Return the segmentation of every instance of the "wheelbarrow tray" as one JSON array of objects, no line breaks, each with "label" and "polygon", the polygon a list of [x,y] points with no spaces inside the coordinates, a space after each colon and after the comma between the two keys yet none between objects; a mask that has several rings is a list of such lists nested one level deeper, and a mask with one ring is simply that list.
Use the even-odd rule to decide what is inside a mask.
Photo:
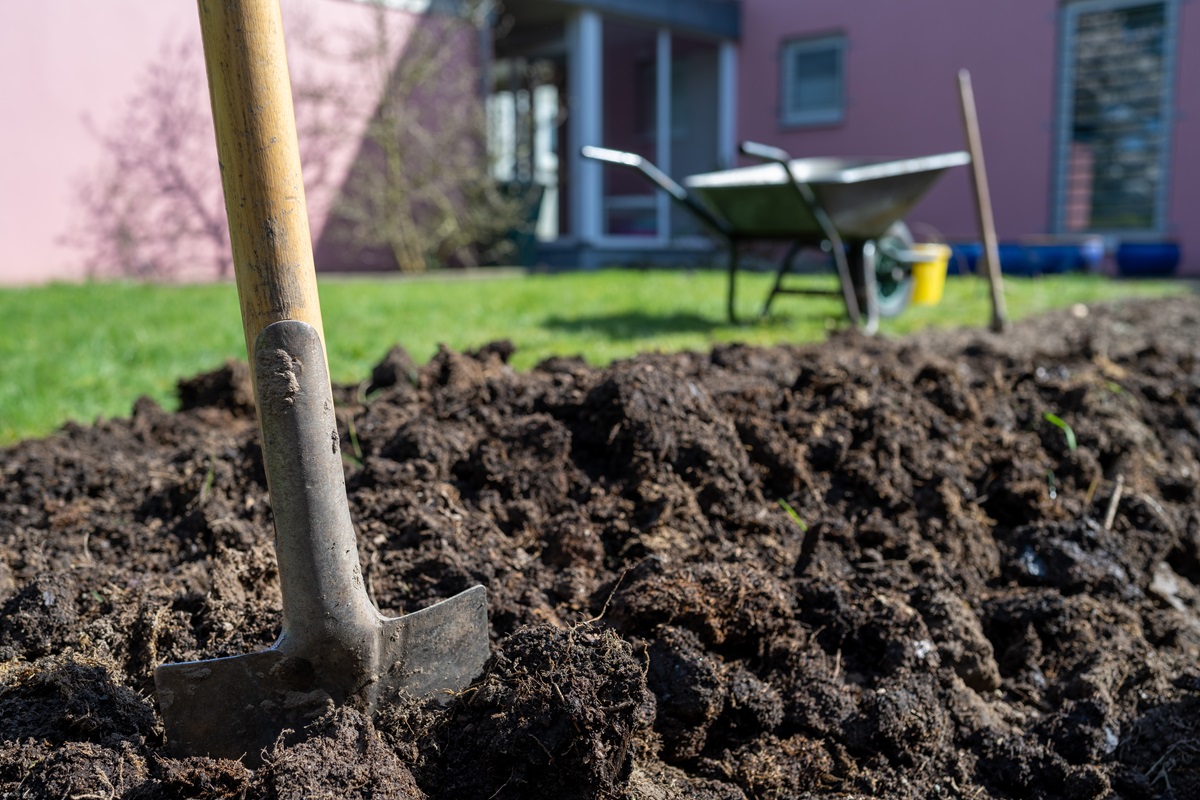
[{"label": "wheelbarrow tray", "polygon": [[[970,154],[960,151],[921,157],[889,160],[862,158],[806,158],[788,162],[796,180],[808,185],[843,238],[864,241],[880,237],[912,208],[944,170],[970,163]],[[770,163],[694,175],[683,179],[684,186],[729,225],[733,236],[739,239],[777,239],[799,241],[818,241],[826,237],[810,205],[795,188],[781,163]]]}]

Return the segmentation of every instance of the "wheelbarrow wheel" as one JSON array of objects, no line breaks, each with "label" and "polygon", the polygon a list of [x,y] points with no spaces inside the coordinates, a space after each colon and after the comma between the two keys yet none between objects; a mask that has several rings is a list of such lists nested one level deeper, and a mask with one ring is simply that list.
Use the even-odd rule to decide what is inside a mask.
[{"label": "wheelbarrow wheel", "polygon": [[[908,250],[913,243],[913,238],[907,226],[899,221],[894,223],[876,243],[875,300],[879,316],[887,318],[896,316],[905,310],[912,296],[913,282],[911,271],[908,266],[886,255],[889,249]],[[860,308],[866,309],[868,288],[864,284],[862,273],[863,243],[856,243],[847,248],[851,275]],[[882,246],[889,238],[897,248]]]}]

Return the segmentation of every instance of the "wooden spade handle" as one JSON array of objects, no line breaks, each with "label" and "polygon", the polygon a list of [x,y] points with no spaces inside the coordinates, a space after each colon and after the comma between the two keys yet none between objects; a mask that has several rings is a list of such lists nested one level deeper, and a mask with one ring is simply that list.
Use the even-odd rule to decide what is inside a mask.
[{"label": "wooden spade handle", "polygon": [[316,329],[324,347],[324,339],[281,18],[278,0],[198,0],[200,21],[240,306],[249,361],[254,364],[253,347],[259,333],[272,322],[290,319],[304,321]]},{"label": "wooden spade handle", "polygon": [[972,174],[977,214],[984,250],[982,261],[989,281],[992,310],[990,329],[995,332],[1001,332],[1006,329],[1008,322],[996,233],[976,108],[969,70],[961,69],[958,75],[960,105],[972,163]]}]

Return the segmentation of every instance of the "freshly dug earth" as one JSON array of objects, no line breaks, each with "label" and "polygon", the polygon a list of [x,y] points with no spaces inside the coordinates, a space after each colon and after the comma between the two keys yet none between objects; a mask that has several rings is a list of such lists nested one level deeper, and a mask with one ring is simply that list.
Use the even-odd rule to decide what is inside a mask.
[{"label": "freshly dug earth", "polygon": [[350,501],[370,590],[385,613],[416,609],[481,582],[489,591],[494,656],[470,690],[437,700],[402,698],[373,718],[342,708],[305,730],[285,732],[253,770],[236,761],[170,757],[152,690],[155,664],[250,652],[270,645],[281,621],[269,506],[245,368],[237,363],[180,384],[180,413],[140,400],[129,419],[75,427],[0,452],[0,796],[18,798],[614,798],[736,800],[779,798],[1200,798],[1200,301],[1187,298],[1044,316],[1002,337],[980,332],[933,333],[897,342],[843,335],[820,347],[757,349],[728,345],[709,354],[647,355],[597,370],[571,359],[552,359],[526,374],[510,370],[504,342],[467,355],[444,351],[419,370],[396,348],[362,386],[337,389]]}]

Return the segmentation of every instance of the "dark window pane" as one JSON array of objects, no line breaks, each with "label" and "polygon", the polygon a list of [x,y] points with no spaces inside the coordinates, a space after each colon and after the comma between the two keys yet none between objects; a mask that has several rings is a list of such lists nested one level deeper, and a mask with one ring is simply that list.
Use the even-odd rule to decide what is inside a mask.
[{"label": "dark window pane", "polygon": [[[1161,163],[1165,145],[1164,104],[1167,77],[1165,68],[1166,46],[1165,5],[1159,2],[1116,10],[1078,14],[1074,21],[1071,143],[1072,151],[1067,178],[1070,228],[1101,230],[1143,230],[1155,227],[1162,180]],[[1091,191],[1080,194],[1083,186]]]},{"label": "dark window pane", "polygon": [[793,91],[791,101],[793,110],[829,109],[838,106],[840,99],[840,55],[836,49],[831,48],[825,50],[802,52],[797,53],[793,60]]}]

